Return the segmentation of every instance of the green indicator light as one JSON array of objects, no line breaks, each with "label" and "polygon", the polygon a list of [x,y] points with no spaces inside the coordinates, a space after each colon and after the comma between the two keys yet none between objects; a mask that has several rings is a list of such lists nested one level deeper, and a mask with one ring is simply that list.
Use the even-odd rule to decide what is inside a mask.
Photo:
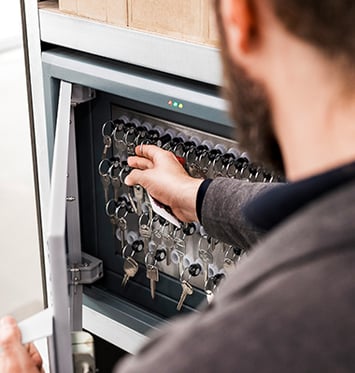
[{"label": "green indicator light", "polygon": [[173,104],[174,107],[178,107],[178,103],[175,101]]}]

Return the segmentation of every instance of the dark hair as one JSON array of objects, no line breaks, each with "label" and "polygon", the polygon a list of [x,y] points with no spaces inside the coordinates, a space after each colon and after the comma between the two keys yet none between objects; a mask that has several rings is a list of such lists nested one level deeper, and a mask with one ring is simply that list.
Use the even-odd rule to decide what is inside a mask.
[{"label": "dark hair", "polygon": [[289,32],[310,43],[327,55],[351,64],[355,63],[355,0],[269,0],[277,17]]}]

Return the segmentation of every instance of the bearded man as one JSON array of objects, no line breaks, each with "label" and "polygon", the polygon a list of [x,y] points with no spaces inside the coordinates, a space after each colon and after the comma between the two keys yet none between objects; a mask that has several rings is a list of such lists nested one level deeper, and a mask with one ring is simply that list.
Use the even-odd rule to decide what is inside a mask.
[{"label": "bearded man", "polygon": [[185,372],[355,372],[355,282],[353,278],[355,263],[355,2],[347,0],[218,0],[216,5],[225,71],[225,92],[230,101],[230,111],[235,122],[237,139],[254,160],[284,171],[288,181],[286,185],[273,186],[228,179],[202,180],[190,178],[172,154],[150,145],[145,145],[136,149],[137,156],[129,158],[129,165],[134,168],[125,181],[127,185],[140,184],[154,197],[171,208],[179,219],[186,222],[199,220],[210,235],[228,243],[237,244],[242,240],[254,246],[250,257],[226,280],[212,303],[198,314],[183,317],[166,327],[134,357],[126,359],[116,369],[121,373],[154,372],[180,373]]}]

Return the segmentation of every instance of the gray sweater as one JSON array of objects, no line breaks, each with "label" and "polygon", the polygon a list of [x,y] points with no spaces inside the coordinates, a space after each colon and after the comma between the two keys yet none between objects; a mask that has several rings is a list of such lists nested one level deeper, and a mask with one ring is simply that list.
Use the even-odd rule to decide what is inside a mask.
[{"label": "gray sweater", "polygon": [[[355,183],[349,183],[317,199],[289,217],[263,238],[246,261],[225,281],[212,304],[200,313],[182,317],[162,329],[141,351],[137,356],[127,359],[117,367],[117,372],[123,373],[154,372],[165,373],[200,372],[245,372],[249,373],[264,372],[355,372],[355,197]],[[210,234],[229,242],[255,242],[259,234],[249,227],[239,212],[239,208],[248,199],[261,192],[263,186],[243,183],[236,180],[219,179],[213,182],[207,191],[202,208],[203,224]]]}]

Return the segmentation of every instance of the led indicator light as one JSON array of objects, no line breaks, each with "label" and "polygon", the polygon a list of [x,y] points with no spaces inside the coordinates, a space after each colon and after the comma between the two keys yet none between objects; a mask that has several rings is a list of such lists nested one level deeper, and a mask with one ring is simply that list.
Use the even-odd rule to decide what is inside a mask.
[{"label": "led indicator light", "polygon": [[181,109],[180,110],[184,108],[184,104],[180,102],[172,100],[168,100],[168,102],[167,102],[169,106],[177,109]]}]

